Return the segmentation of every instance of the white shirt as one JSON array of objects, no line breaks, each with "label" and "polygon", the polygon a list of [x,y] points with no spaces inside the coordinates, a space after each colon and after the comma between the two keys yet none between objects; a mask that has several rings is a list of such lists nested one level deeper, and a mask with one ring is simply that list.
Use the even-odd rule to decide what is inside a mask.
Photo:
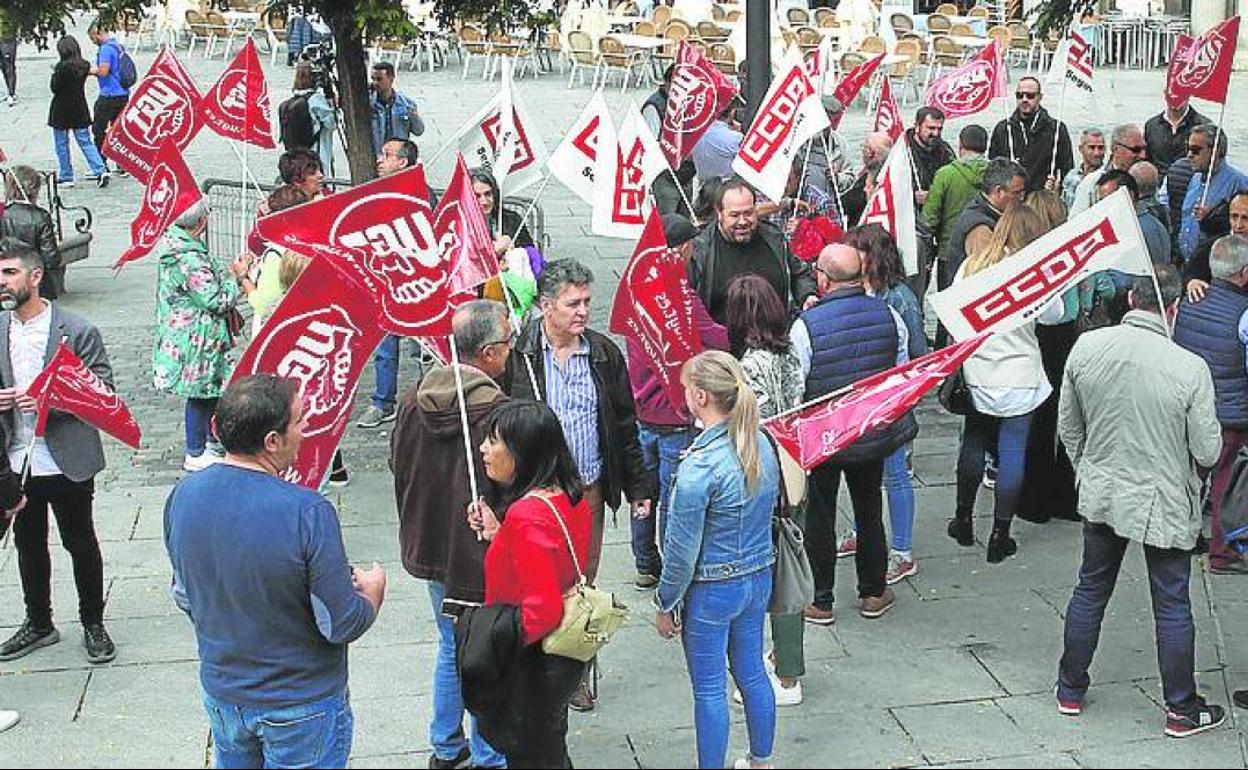
[{"label": "white shirt", "polygon": [[[19,393],[24,393],[31,383],[44,368],[51,321],[51,304],[46,300],[40,300],[44,305],[44,310],[24,324],[15,313],[10,312],[9,353],[15,380],[14,386]],[[36,415],[17,410],[15,406],[17,433],[10,437],[7,449],[10,464],[14,472],[21,473],[34,432]],[[43,438],[35,439],[30,475],[35,476],[53,476],[61,473]]]}]

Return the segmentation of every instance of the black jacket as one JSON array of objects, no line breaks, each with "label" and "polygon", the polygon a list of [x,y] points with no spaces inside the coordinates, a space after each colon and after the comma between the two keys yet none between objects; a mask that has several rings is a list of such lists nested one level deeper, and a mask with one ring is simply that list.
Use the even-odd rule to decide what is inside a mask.
[{"label": "black jacket", "polygon": [[1006,120],[1000,121],[993,130],[989,151],[989,158],[1005,157],[1019,162],[1027,172],[1026,192],[1043,189],[1053,162],[1054,141],[1058,141],[1055,176],[1059,179],[1075,166],[1069,134],[1065,125],[1059,125],[1042,106],[1033,118],[1025,121],[1017,110]]},{"label": "black jacket", "polygon": [[[61,261],[51,216],[49,212],[35,205],[19,202],[10,202],[6,207],[0,221],[0,237],[14,237],[39,253],[43,261],[45,274],[50,270],[61,266]],[[52,282],[46,278],[40,285],[40,295],[47,299],[56,299],[56,294]]]},{"label": "black jacket", "polygon": [[[790,316],[795,317],[808,297],[816,295],[817,289],[811,266],[789,252],[783,234],[775,226],[760,221],[753,243],[759,246],[759,259],[769,258],[778,262],[787,278],[788,291],[786,296],[781,297]],[[691,286],[714,318],[712,298],[718,261],[718,248],[722,240],[718,224],[712,221],[694,241],[694,252],[686,267]],[[724,323],[722,317],[714,319],[719,323]]]},{"label": "black jacket", "polygon": [[77,63],[58,62],[51,77],[50,88],[52,95],[47,123],[52,129],[65,130],[91,127],[92,120],[85,96],[84,88],[90,65],[84,60]]},{"label": "black jacket", "polygon": [[459,673],[464,704],[469,712],[479,717],[505,707],[510,690],[509,685],[515,664],[524,648],[520,608],[509,605],[498,605],[466,607],[455,622],[456,667]]},{"label": "black jacket", "polygon": [[[633,399],[624,354],[606,335],[587,329],[585,334],[590,346],[590,368],[597,392],[597,432],[602,462],[602,471],[599,481],[605,505],[612,510],[619,506],[622,495],[632,502],[658,499],[656,474],[647,470],[640,447]],[[545,369],[540,316],[526,324],[513,350],[502,384],[504,390],[514,399],[546,400]]]},{"label": "black jacket", "polygon": [[946,142],[942,140],[934,148],[928,149],[919,144],[914,137],[914,128],[907,129],[905,136],[916,173],[915,182],[916,189],[929,190],[936,174],[939,169],[955,160],[956,156],[951,146]]},{"label": "black jacket", "polygon": [[1188,136],[1195,126],[1210,122],[1208,118],[1189,106],[1188,111],[1180,122],[1176,130],[1172,130],[1163,112],[1149,119],[1144,125],[1144,135],[1150,161],[1157,167],[1160,174],[1164,176],[1172,163],[1187,157],[1186,144]]},{"label": "black jacket", "polygon": [[1171,164],[1166,173],[1165,182],[1170,213],[1169,223],[1172,241],[1172,253],[1179,253],[1178,244],[1178,235],[1182,221],[1182,208],[1187,189],[1195,172],[1190,159],[1184,156]]}]

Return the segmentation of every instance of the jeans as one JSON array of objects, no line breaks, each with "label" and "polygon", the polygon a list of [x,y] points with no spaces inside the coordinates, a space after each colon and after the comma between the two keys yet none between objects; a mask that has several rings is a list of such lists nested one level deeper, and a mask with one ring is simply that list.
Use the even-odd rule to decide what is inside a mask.
[{"label": "jeans", "polygon": [[18,553],[19,568],[28,619],[36,626],[46,628],[52,624],[51,586],[52,565],[48,547],[48,510],[50,505],[56,520],[62,546],[70,553],[79,604],[79,616],[83,624],[101,623],[103,619],[104,599],[102,555],[94,528],[92,510],[94,483],[92,479],[76,483],[62,475],[49,476],[31,476],[24,486],[28,504],[13,521],[14,540]]},{"label": "jeans", "polygon": [[900,447],[884,460],[883,475],[887,495],[891,528],[891,536],[892,550],[906,552],[911,550],[913,524],[915,509],[915,496],[913,486],[907,469],[907,455],[910,448],[910,443]]},{"label": "jeans", "polygon": [[129,96],[99,96],[95,102],[92,132],[95,146],[102,156],[105,136],[109,126],[118,118],[128,103]]},{"label": "jeans", "polygon": [[966,415],[957,465],[957,490],[956,507],[958,517],[970,518],[984,471],[985,451],[997,448],[998,473],[995,491],[994,519],[998,522],[1012,522],[1022,484],[1027,443],[1032,413],[1003,418],[973,413]]},{"label": "jeans", "polygon": [[814,468],[810,475],[805,547],[811,564],[815,587],[814,605],[821,609],[832,609],[834,602],[837,497],[843,472],[847,482],[854,513],[858,544],[855,560],[860,598],[882,596],[886,587],[887,553],[882,516],[883,501],[880,490],[883,470],[882,461],[865,464],[838,466],[826,462]]},{"label": "jeans", "polygon": [[107,172],[107,167],[102,157],[92,141],[88,127],[69,130],[53,129],[55,149],[59,166],[58,177],[59,181],[73,181],[74,177],[70,153],[69,140],[71,133],[83,155],[93,176],[99,176]]},{"label": "jeans", "polygon": [[1209,543],[1209,559],[1212,564],[1223,565],[1236,560],[1238,554],[1224,542],[1224,530],[1222,522],[1222,498],[1230,482],[1230,474],[1240,448],[1248,442],[1248,431],[1239,431],[1222,428],[1223,443],[1220,457],[1211,475],[1210,498],[1212,510],[1211,521],[1211,535]]},{"label": "jeans", "polygon": [[287,707],[257,708],[241,706],[216,699],[204,693],[203,700],[210,724],[214,749],[214,763],[216,768],[295,768],[302,767],[345,768],[349,756],[353,735],[353,715],[346,691],[320,700]]},{"label": "jeans", "polygon": [[388,412],[394,409],[396,404],[400,344],[400,338],[395,335],[387,335],[377,348],[374,357],[374,365],[376,382],[372,399],[373,406],[383,411]]},{"label": "jeans", "polygon": [[193,457],[200,457],[204,452],[208,442],[212,435],[211,422],[218,400],[217,398],[188,398],[185,407],[185,435],[186,455]]},{"label": "jeans", "polygon": [[[1078,584],[1072,593],[1065,620],[1064,651],[1059,664],[1057,697],[1081,702],[1090,684],[1088,670],[1098,643],[1103,616],[1115,586],[1124,553],[1130,541],[1119,536],[1107,524],[1085,522],[1083,555]],[[1144,545],[1153,609],[1158,660],[1165,702],[1168,708],[1184,712],[1194,705],[1197,697],[1194,675],[1194,632],[1189,591],[1191,552]]]},{"label": "jeans", "polygon": [[433,689],[433,715],[429,729],[430,742],[435,756],[446,761],[455,758],[465,746],[471,747],[472,767],[506,767],[506,760],[479,735],[475,716],[470,718],[471,738],[466,740],[463,727],[463,719],[465,711],[456,661],[456,650],[453,621],[441,612],[445,591],[444,585],[436,581],[427,581],[428,592],[439,632],[439,644],[434,666]]},{"label": "jeans", "polygon": [[769,760],[773,750],[776,720],[775,696],[763,665],[763,625],[772,584],[772,568],[767,568],[728,580],[691,583],[685,596],[682,639],[693,692],[698,763],[700,768],[724,768],[726,764],[730,719],[726,683],[726,658],[736,685],[743,697],[751,757],[760,762]]},{"label": "jeans", "polygon": [[662,523],[659,519],[666,511],[666,504],[670,497],[670,486],[674,478],[681,454],[692,443],[692,430],[684,428],[663,433],[644,423],[639,423],[639,439],[643,460],[648,472],[657,474],[659,493],[657,504],[652,506],[651,515],[641,519],[631,517],[631,543],[636,569],[639,574],[659,576],[662,570],[662,561],[657,545],[662,539]]}]

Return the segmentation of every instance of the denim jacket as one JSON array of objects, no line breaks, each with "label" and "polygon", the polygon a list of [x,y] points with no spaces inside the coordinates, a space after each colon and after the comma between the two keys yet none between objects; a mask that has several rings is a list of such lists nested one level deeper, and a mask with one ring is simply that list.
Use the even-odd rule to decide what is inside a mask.
[{"label": "denim jacket", "polygon": [[382,102],[375,90],[370,94],[370,106],[372,121],[372,134],[374,155],[380,153],[381,146],[391,138],[406,139],[411,135],[421,136],[425,129],[423,120],[418,113],[418,107],[415,101],[394,90],[392,100],[388,103]]},{"label": "denim jacket", "polygon": [[687,451],[678,468],[670,500],[663,543],[663,570],[655,597],[660,611],[671,612],[681,600],[692,582],[707,582],[737,578],[769,567],[775,561],[771,519],[778,497],[779,470],[776,457],[766,437],[760,431],[758,436],[762,470],[757,491],[752,496],[747,493],[744,475],[724,422],[703,431]]}]

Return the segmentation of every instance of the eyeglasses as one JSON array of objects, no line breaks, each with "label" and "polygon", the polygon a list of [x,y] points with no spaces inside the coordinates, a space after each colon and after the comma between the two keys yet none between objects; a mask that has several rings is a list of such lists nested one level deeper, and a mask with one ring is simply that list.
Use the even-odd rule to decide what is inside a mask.
[{"label": "eyeglasses", "polygon": [[518,335],[514,330],[509,337],[505,339],[501,339],[485,342],[477,349],[480,351],[494,345],[504,345],[513,346],[517,343]]},{"label": "eyeglasses", "polygon": [[1037,99],[1041,96],[1040,92],[1027,92],[1017,91],[1015,95],[1017,100],[1032,99]]},{"label": "eyeglasses", "polygon": [[1188,155],[1199,155],[1204,152],[1206,148],[1200,145],[1188,145],[1186,149]]},{"label": "eyeglasses", "polygon": [[1115,145],[1122,147],[1136,154],[1141,154],[1147,151],[1147,145],[1130,145],[1120,142],[1115,142]]}]

